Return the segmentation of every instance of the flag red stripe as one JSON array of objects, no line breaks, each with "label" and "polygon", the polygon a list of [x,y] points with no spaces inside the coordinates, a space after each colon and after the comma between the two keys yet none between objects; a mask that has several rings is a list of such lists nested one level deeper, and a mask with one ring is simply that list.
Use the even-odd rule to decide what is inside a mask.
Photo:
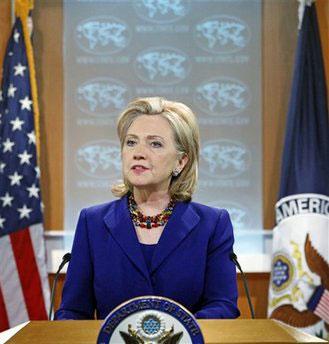
[{"label": "flag red stripe", "polygon": [[327,323],[329,322],[329,307],[328,309],[329,303],[329,292],[326,290],[325,290],[314,312],[317,315]]},{"label": "flag red stripe", "polygon": [[323,320],[327,323],[329,322],[329,318],[328,311],[324,311],[320,312],[317,308],[314,313]]},{"label": "flag red stripe", "polygon": [[4,301],[1,289],[0,287],[0,332],[5,330],[9,328],[9,323],[6,310]]},{"label": "flag red stripe", "polygon": [[43,320],[47,319],[46,309],[43,297],[42,286],[40,277],[34,253],[32,242],[28,228],[12,233],[10,236],[11,242],[22,287],[25,301],[30,320]]}]

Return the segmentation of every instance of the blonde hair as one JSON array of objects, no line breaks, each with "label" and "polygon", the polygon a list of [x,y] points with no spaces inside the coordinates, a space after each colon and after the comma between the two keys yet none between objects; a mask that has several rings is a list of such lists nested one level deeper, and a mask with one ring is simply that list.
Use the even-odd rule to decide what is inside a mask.
[{"label": "blonde hair", "polygon": [[[158,115],[166,119],[169,123],[173,131],[176,149],[179,157],[183,157],[186,153],[188,159],[187,163],[181,172],[177,177],[172,177],[169,189],[169,193],[172,199],[179,201],[185,201],[190,200],[195,189],[198,177],[198,170],[200,142],[199,128],[194,114],[190,108],[182,103],[167,100],[160,97],[150,97],[148,98],[139,98],[129,103],[127,108],[121,114],[118,119],[117,126],[117,131],[121,145],[122,150],[127,132],[130,126],[137,117],[143,115],[148,115],[153,116]],[[124,179],[123,183],[119,184],[113,186],[111,191],[116,197],[121,197],[128,193],[133,191],[133,187],[128,181]]]}]

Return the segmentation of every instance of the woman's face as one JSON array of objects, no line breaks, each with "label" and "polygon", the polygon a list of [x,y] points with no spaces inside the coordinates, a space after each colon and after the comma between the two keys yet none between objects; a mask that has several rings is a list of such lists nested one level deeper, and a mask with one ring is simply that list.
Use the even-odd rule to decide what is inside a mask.
[{"label": "woman's face", "polygon": [[122,151],[123,176],[132,184],[134,188],[147,189],[151,191],[168,191],[173,170],[177,168],[180,170],[185,166],[188,158],[178,159],[171,127],[166,119],[158,115],[153,116],[141,115],[135,119],[129,128],[126,135]]}]

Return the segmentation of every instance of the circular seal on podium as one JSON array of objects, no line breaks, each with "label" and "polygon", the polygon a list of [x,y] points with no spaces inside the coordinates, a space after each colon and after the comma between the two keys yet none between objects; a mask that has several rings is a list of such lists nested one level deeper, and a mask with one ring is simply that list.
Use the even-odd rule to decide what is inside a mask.
[{"label": "circular seal on podium", "polygon": [[105,319],[98,336],[97,344],[119,343],[132,344],[140,344],[144,343],[153,344],[159,343],[164,344],[187,343],[200,344],[204,344],[203,336],[200,328],[194,316],[185,308],[176,302],[168,298],[153,296],[144,296],[131,299],[115,308]]}]

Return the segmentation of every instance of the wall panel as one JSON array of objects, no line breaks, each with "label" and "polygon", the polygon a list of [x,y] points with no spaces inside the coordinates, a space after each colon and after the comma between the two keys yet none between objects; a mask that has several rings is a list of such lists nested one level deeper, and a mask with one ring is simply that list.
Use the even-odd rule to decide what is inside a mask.
[{"label": "wall panel", "polygon": [[33,15],[34,25],[34,37],[35,59],[36,71],[38,80],[40,115],[41,141],[41,161],[43,201],[45,205],[45,226],[46,230],[61,230],[63,227],[63,217],[64,201],[63,192],[64,190],[63,183],[63,93],[62,32],[63,28],[62,19],[63,15],[61,1],[49,0],[39,0],[35,2],[35,7]]},{"label": "wall panel", "polygon": [[10,34],[11,26],[11,11],[10,0],[1,0],[0,3],[0,57],[0,80],[2,80],[2,68],[5,51],[8,40]]},{"label": "wall panel", "polygon": [[297,1],[287,1],[267,0],[263,2],[263,197],[263,214],[264,228],[269,229],[273,228],[275,223],[274,212],[274,206],[277,200],[279,185],[281,161],[287,112],[291,85],[295,51],[297,40],[297,27],[298,23],[297,12],[298,5]]}]

